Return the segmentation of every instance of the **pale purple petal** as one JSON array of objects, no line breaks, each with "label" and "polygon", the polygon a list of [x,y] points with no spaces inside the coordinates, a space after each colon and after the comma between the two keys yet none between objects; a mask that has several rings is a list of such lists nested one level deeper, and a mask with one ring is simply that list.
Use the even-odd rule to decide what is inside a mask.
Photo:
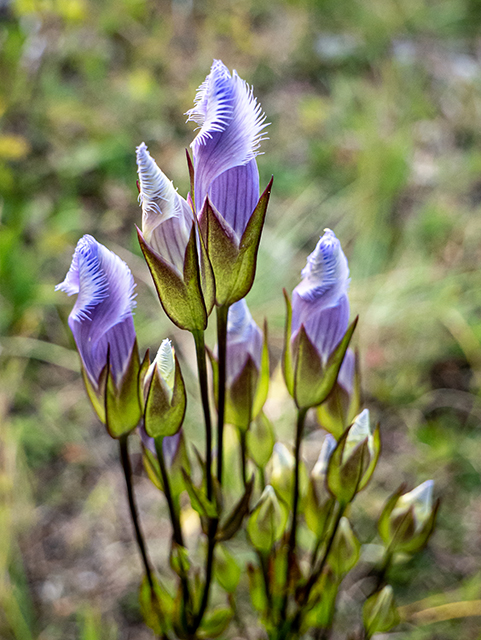
[{"label": "pale purple petal", "polygon": [[70,295],[78,294],[76,302],[69,316],[69,325],[73,333],[84,367],[92,382],[97,385],[101,372],[107,361],[107,353],[110,345],[110,364],[114,376],[117,382],[124,372],[130,356],[135,339],[135,332],[132,316],[132,310],[134,306],[134,282],[128,266],[115,254],[99,243],[91,235],[85,235],[77,244],[70,269],[64,281],[55,288],[64,291]]},{"label": "pale purple petal", "polygon": [[337,381],[340,386],[346,391],[349,396],[352,394],[354,385],[355,363],[355,356],[354,352],[350,348],[346,352],[343,362],[340,369]]},{"label": "pale purple petal", "polygon": [[199,87],[194,108],[187,113],[188,119],[196,122],[202,127],[191,145],[193,150],[195,173],[195,197],[197,213],[201,211],[205,198],[214,180],[230,169],[245,165],[254,159],[257,154],[263,135],[265,117],[250,88],[234,71],[232,75],[221,61],[215,60],[209,74],[203,84]]},{"label": "pale purple petal", "polygon": [[338,240],[332,231],[326,230],[324,234],[320,239],[315,249],[308,258],[306,266],[302,272],[303,279],[299,285],[294,289],[292,297],[292,341],[296,338],[302,324],[305,328],[307,335],[316,347],[325,363],[346,332],[349,320],[349,301],[347,295],[349,284],[349,271],[346,259]]},{"label": "pale purple petal", "polygon": [[209,189],[209,197],[212,203],[235,232],[240,239],[256,206],[259,198],[259,175],[256,161],[253,159],[245,165],[235,167],[226,171],[213,181]]},{"label": "pale purple petal", "polygon": [[244,298],[230,306],[228,314],[227,337],[227,384],[229,385],[241,372],[246,363],[249,356],[251,357],[258,369],[260,369],[263,345],[263,340],[262,333],[252,317]]},{"label": "pale purple petal", "polygon": [[[182,438],[182,427],[178,432],[172,436],[165,436],[162,441],[162,446],[166,467],[171,468],[177,454]],[[148,435],[143,424],[139,428],[139,433],[143,446],[157,457],[154,438]]]},{"label": "pale purple petal", "polygon": [[185,252],[191,233],[193,222],[193,213],[187,202],[178,194],[173,185],[161,171],[148,151],[146,146],[143,142],[137,149],[137,160],[140,190],[139,198],[142,208],[142,230],[146,243],[163,258],[172,265],[182,274],[185,257]]}]

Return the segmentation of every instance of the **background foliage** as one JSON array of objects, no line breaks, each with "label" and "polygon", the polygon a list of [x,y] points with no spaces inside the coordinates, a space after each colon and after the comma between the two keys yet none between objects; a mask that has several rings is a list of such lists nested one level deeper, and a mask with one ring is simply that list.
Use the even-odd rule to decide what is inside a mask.
[{"label": "background foliage", "polygon": [[[135,146],[145,140],[158,163],[183,195],[189,190],[184,151],[194,136],[183,115],[215,56],[252,83],[271,124],[259,163],[264,186],[273,172],[275,181],[256,282],[248,300],[256,320],[269,316],[273,363],[278,361],[282,345],[283,303],[280,289],[296,285],[301,267],[324,226],[334,228],[350,260],[352,310],[361,315],[359,335],[367,404],[382,421],[384,450],[373,486],[356,507],[366,554],[375,553],[372,519],[380,510],[384,495],[406,480],[411,487],[432,476],[443,500],[438,529],[426,552],[396,569],[393,582],[400,605],[428,597],[418,608],[481,597],[481,400],[481,291],[479,269],[481,258],[481,5],[478,0],[231,0],[1,0],[0,5],[0,513],[0,636],[7,639],[150,638],[140,621],[136,592],[140,573],[113,444],[95,421],[78,377],[78,361],[66,323],[71,302],[52,288],[65,274],[78,236],[90,232],[129,262],[138,284],[137,330],[141,347],[156,349],[162,337],[172,336],[181,355],[192,363],[190,338],[172,327],[161,312],[138,249],[133,224],[140,221],[135,182]],[[153,556],[159,565],[166,558],[168,527],[159,498],[143,474],[137,458],[139,497]],[[479,618],[468,616],[427,625],[421,614],[417,625],[403,624],[398,636],[409,640],[479,638]],[[276,371],[267,410],[284,439],[292,438],[293,412]],[[186,372],[191,392],[188,433],[195,443],[199,427],[193,418],[199,408],[192,373]],[[352,581],[340,606],[347,615],[363,582]],[[313,443],[320,442],[312,420]]]}]

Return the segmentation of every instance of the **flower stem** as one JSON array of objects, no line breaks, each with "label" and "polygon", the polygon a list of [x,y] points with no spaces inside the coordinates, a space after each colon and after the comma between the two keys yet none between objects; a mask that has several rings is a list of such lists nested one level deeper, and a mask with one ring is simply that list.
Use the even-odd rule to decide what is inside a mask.
[{"label": "flower stem", "polygon": [[198,373],[205,426],[206,442],[205,446],[206,464],[206,489],[207,497],[210,501],[212,497],[212,428],[208,390],[208,382],[206,360],[205,344],[204,331],[192,331],[195,344]]},{"label": "flower stem", "polygon": [[244,488],[247,486],[247,445],[246,441],[247,435],[246,431],[242,430],[239,430],[240,448],[241,463],[242,477]]},{"label": "flower stem", "polygon": [[223,463],[223,439],[225,412],[226,362],[227,332],[227,326],[228,306],[217,307],[217,333],[218,355],[218,404],[217,443],[217,478],[220,484],[222,484]]},{"label": "flower stem", "polygon": [[295,449],[295,463],[292,502],[292,520],[288,543],[287,552],[285,590],[283,604],[281,611],[281,619],[285,620],[287,615],[289,588],[291,571],[295,556],[297,532],[297,517],[299,501],[299,481],[300,459],[300,451],[302,440],[307,409],[299,409],[297,419]]},{"label": "flower stem", "polygon": [[120,455],[120,459],[123,470],[126,483],[128,501],[130,510],[131,517],[134,527],[137,544],[140,552],[146,576],[152,593],[154,593],[154,581],[151,566],[147,554],[146,547],[140,525],[134,494],[132,480],[132,471],[128,449],[128,435],[124,435],[119,439]]}]

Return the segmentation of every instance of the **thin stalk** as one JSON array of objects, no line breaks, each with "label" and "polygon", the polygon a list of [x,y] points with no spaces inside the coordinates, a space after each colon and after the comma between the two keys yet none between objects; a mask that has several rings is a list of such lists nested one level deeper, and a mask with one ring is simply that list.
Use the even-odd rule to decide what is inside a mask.
[{"label": "thin stalk", "polygon": [[218,356],[218,412],[217,435],[217,478],[220,484],[222,484],[223,463],[223,438],[225,414],[226,374],[226,358],[227,336],[227,326],[228,306],[217,307],[217,334]]},{"label": "thin stalk", "polygon": [[208,604],[213,570],[215,545],[216,543],[215,536],[218,524],[218,519],[212,519],[209,524],[208,539],[208,545],[206,561],[204,589],[200,606],[194,621],[193,628],[194,634],[200,625]]},{"label": "thin stalk", "polygon": [[154,441],[161,474],[163,487],[168,507],[173,530],[173,537],[175,542],[180,546],[185,546],[183,538],[179,515],[175,507],[170,485],[170,483],[165,464],[165,460],[163,452],[162,442],[163,438],[155,438]]},{"label": "thin stalk", "polygon": [[126,483],[128,501],[136,539],[144,567],[145,574],[147,578],[151,592],[154,593],[154,581],[151,566],[147,554],[146,546],[140,525],[135,499],[132,480],[132,469],[128,449],[128,434],[119,438],[120,459],[123,470]]},{"label": "thin stalk", "polygon": [[287,615],[288,599],[291,569],[294,559],[296,549],[297,527],[297,517],[299,501],[299,481],[300,459],[300,452],[307,409],[299,409],[297,419],[295,449],[295,463],[292,502],[292,520],[287,549],[286,577],[285,582],[285,592],[283,601],[283,605],[281,609],[281,620],[285,620]]},{"label": "thin stalk", "polygon": [[192,331],[195,344],[198,373],[201,396],[205,425],[206,443],[205,447],[206,463],[206,490],[208,500],[212,500],[212,426],[209,402],[208,385],[204,331]]},{"label": "thin stalk", "polygon": [[247,486],[247,449],[246,442],[247,432],[242,429],[239,433],[240,443],[240,447],[241,465],[242,477],[244,488]]},{"label": "thin stalk", "polygon": [[[170,485],[170,483],[166,468],[162,444],[163,438],[154,438],[155,447],[160,468],[164,492],[168,506],[170,518],[172,525],[174,542],[180,546],[185,547],[182,531],[180,523],[180,518],[175,506]],[[182,587],[183,597],[184,615],[190,601],[190,592],[188,579],[187,575],[181,575],[180,578]],[[189,622],[186,616],[185,623],[188,628]]]}]

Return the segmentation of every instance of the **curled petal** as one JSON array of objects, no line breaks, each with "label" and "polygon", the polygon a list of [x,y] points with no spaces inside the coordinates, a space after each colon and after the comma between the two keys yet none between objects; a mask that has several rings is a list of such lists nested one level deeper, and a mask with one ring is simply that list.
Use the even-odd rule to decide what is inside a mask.
[{"label": "curled petal", "polygon": [[263,135],[265,117],[250,88],[234,71],[232,75],[221,61],[215,60],[209,74],[197,91],[194,108],[187,112],[188,120],[192,120],[199,124],[201,128],[191,146],[193,150],[195,171],[195,195],[197,210],[199,213],[212,182],[224,172],[235,167],[245,165],[256,157]]},{"label": "curled petal", "polygon": [[317,348],[325,363],[347,330],[349,319],[349,303],[347,295],[349,284],[349,272],[348,265],[340,244],[333,232],[327,229],[319,241],[314,251],[308,257],[306,266],[302,272],[303,281],[293,290],[292,307],[292,338],[294,339],[302,324],[310,339]]},{"label": "curled petal", "polygon": [[259,369],[261,361],[263,344],[262,334],[259,328],[253,319],[244,298],[229,307],[227,330],[227,383],[230,384],[239,374],[242,370],[249,356],[250,356]]},{"label": "curled petal", "polygon": [[134,281],[129,268],[118,256],[99,243],[91,235],[86,235],[78,242],[69,271],[64,281],[57,286],[55,290],[64,290],[68,295],[79,294],[69,318],[69,325],[73,334],[85,369],[94,385],[98,384],[99,376],[107,361],[107,353],[110,348],[110,363],[114,378],[118,381],[122,376],[129,359],[135,339],[135,332],[132,316],[132,310],[134,306]]},{"label": "curled petal", "polygon": [[140,189],[139,197],[142,208],[142,229],[146,242],[162,257],[173,265],[182,275],[186,248],[189,239],[193,222],[193,213],[187,202],[178,194],[173,185],[158,167],[148,151],[146,146],[143,142],[137,149],[137,160]]}]

